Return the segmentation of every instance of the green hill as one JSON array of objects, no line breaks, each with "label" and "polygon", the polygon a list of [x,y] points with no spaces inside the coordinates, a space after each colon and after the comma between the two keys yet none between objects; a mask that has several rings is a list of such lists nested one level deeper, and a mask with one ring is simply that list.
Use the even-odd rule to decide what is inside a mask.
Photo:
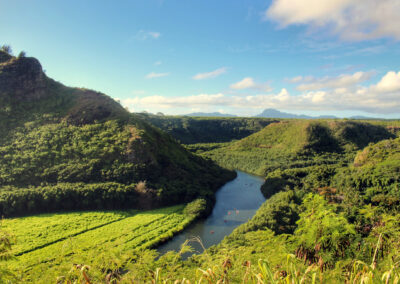
[{"label": "green hill", "polygon": [[382,208],[393,209],[395,208],[400,209],[400,193],[399,189],[400,179],[400,138],[395,139],[385,140],[376,144],[372,144],[361,151],[355,157],[354,162],[351,166],[339,172],[335,180],[335,186],[342,189],[343,194],[349,203],[360,204],[367,204],[371,203]]},{"label": "green hill", "polygon": [[260,131],[238,141],[219,145],[213,144],[192,146],[191,149],[213,159],[223,166],[229,168],[237,168],[252,173],[263,176],[269,171],[283,166],[287,168],[308,166],[318,163],[336,163],[338,158],[348,161],[354,158],[356,151],[371,143],[386,139],[396,137],[386,127],[369,123],[344,120],[285,120],[270,124]]},{"label": "green hill", "polygon": [[0,52],[0,194],[0,214],[7,216],[57,210],[117,208],[125,207],[134,208],[147,208],[190,201],[197,197],[212,198],[214,190],[233,177],[233,173],[219,167],[214,164],[190,153],[176,142],[173,138],[128,112],[110,97],[94,91],[67,87],[47,77],[44,73],[38,60],[33,58],[13,57],[4,52]]},{"label": "green hill", "polygon": [[176,116],[164,116],[141,113],[140,115],[145,120],[171,135],[178,141],[184,144],[209,143],[216,143],[229,142],[233,140],[239,140],[254,133],[259,131],[276,120],[271,119],[259,118],[215,117],[198,117]]},{"label": "green hill", "polygon": [[37,59],[25,57],[16,58],[11,56],[4,52],[0,51],[0,99],[0,131],[3,134],[0,139],[5,139],[11,130],[24,125],[24,123],[34,121],[38,123],[43,123],[54,122],[58,123],[64,121],[70,124],[77,125],[81,125],[96,122],[102,122],[112,119],[127,119],[129,115],[122,106],[109,97],[101,93],[90,90],[77,88],[69,88],[47,77],[43,71],[41,65]]}]

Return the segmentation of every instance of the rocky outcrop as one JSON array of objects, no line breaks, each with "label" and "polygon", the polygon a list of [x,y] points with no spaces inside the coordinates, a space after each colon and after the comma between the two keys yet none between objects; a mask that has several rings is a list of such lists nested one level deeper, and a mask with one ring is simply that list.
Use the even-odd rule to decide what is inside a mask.
[{"label": "rocky outcrop", "polygon": [[5,52],[0,51],[0,102],[3,106],[13,110],[17,109],[21,112],[33,112],[38,111],[46,113],[50,113],[54,112],[55,116],[68,122],[75,125],[81,125],[104,121],[110,119],[125,119],[130,115],[121,105],[111,98],[101,93],[87,89],[73,88],[66,87],[59,83],[47,77],[43,71],[41,64],[37,59],[28,57],[14,57]]},{"label": "rocky outcrop", "polygon": [[[0,64],[0,97],[5,98],[13,102],[25,101],[26,102],[38,100],[46,96],[46,90],[47,80],[46,76],[43,72],[42,67],[38,60],[34,58],[27,58],[23,57],[19,58],[12,57],[8,60]],[[3,58],[7,57],[3,53]]]},{"label": "rocky outcrop", "polygon": [[127,118],[128,114],[124,108],[111,98],[99,92],[94,91],[85,89],[75,89],[73,93],[75,97],[76,102],[69,111],[65,119],[69,123],[76,125],[80,125],[89,124],[98,121],[103,121],[109,119],[118,118],[120,119]]}]

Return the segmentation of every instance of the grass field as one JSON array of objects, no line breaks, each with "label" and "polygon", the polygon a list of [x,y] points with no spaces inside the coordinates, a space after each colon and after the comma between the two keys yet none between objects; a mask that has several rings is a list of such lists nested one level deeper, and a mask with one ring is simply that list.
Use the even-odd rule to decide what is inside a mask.
[{"label": "grass field", "polygon": [[175,233],[180,231],[193,219],[182,213],[184,206],[175,206],[166,208],[142,212],[133,211],[83,212],[52,214],[45,214],[36,216],[3,220],[2,229],[12,233],[15,238],[14,252],[15,258],[7,262],[8,270],[13,272],[20,281],[50,283],[56,279],[47,279],[47,276],[62,275],[68,272],[74,264],[84,264],[90,262],[94,259],[106,262],[113,259],[116,254],[124,254],[131,251],[149,248],[170,237]]}]

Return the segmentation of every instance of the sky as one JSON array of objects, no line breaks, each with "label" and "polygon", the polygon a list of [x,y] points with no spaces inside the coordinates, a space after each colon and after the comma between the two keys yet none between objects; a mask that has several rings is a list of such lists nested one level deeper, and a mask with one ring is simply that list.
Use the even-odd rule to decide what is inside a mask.
[{"label": "sky", "polygon": [[259,114],[263,109],[272,108],[297,114],[349,116],[360,115],[387,118],[400,118],[400,16],[400,0],[394,0],[196,0],[118,0],[0,0],[0,45],[9,44],[16,55],[23,50],[30,56],[38,58],[48,76],[68,86],[89,88],[102,92],[118,100],[132,111],[171,114],[184,114],[194,112],[219,112],[247,116]]}]

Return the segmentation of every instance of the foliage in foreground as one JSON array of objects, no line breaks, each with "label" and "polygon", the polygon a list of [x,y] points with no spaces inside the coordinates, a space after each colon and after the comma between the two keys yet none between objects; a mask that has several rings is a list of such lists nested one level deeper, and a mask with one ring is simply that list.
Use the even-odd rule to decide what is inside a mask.
[{"label": "foliage in foreground", "polygon": [[[134,256],[139,258],[145,255],[155,255],[146,250],[170,238],[175,234],[181,231],[202,213],[198,208],[199,204],[204,205],[204,201],[197,200],[185,207],[177,206],[149,211],[140,212],[134,211],[84,212],[42,215],[12,219],[4,219],[1,231],[0,257],[7,261],[0,264],[5,271],[13,272],[16,282],[24,282],[47,283],[52,282],[53,277],[61,273],[68,273],[71,263],[96,263],[107,270],[115,266],[119,269],[125,269]],[[105,270],[99,269],[98,275],[104,274]],[[12,232],[13,238],[11,238],[8,232]]]}]

